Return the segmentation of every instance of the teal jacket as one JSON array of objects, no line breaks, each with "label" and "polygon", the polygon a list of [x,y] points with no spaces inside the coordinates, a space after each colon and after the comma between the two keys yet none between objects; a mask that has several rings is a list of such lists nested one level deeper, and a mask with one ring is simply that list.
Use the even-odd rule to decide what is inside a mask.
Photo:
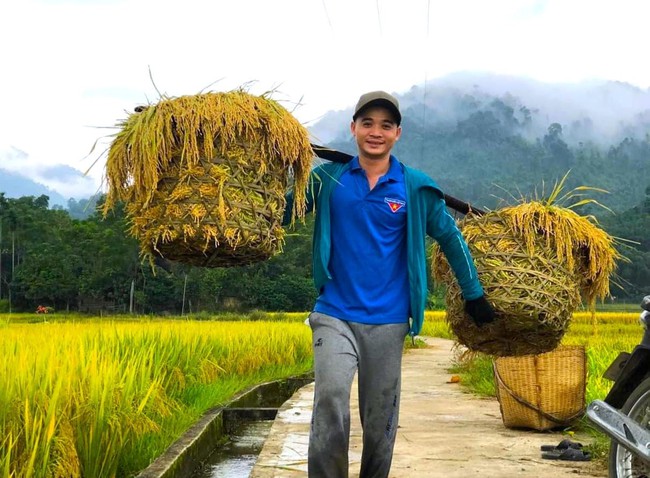
[{"label": "teal jacket", "polygon": [[[423,323],[425,306],[428,292],[426,250],[425,235],[429,235],[438,242],[450,265],[455,274],[465,300],[477,299],[483,295],[483,290],[477,276],[477,272],[467,245],[454,220],[446,209],[442,191],[433,180],[423,173],[400,163],[403,169],[407,196],[407,262],[410,293],[410,304],[411,320],[409,334],[413,336],[419,334]],[[311,174],[307,194],[308,199],[307,210],[316,212],[313,241],[313,277],[316,289],[320,292],[325,284],[332,278],[328,268],[332,241],[330,226],[330,199],[332,192],[338,183],[338,178],[350,167],[350,163],[326,163],[315,168]],[[284,224],[289,224],[294,197],[289,193],[285,211]]]}]

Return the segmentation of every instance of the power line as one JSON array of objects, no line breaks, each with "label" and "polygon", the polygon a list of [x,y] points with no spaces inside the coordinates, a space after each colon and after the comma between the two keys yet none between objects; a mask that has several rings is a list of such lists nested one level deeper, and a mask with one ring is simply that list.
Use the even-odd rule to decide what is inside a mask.
[{"label": "power line", "polygon": [[383,36],[382,27],[381,17],[380,13],[379,4],[379,0],[376,0],[376,6],[378,22],[379,28],[380,36]]},{"label": "power line", "polygon": [[426,104],[427,94],[428,72],[427,52],[427,48],[429,44],[430,22],[430,0],[427,0],[427,12],[426,19],[427,23],[426,28],[426,35],[424,53],[424,63],[425,67],[423,91],[423,97],[422,106],[423,110],[422,115],[422,124],[421,147],[421,163],[424,159],[425,134],[426,128],[426,113],[427,109]]},{"label": "power line", "polygon": [[322,0],[322,3],[323,7],[330,29],[333,29],[329,14],[327,8],[325,0]]}]

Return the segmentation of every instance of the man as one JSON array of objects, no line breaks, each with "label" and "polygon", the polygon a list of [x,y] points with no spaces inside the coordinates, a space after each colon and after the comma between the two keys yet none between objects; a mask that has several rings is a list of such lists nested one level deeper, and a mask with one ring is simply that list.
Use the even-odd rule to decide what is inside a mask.
[{"label": "man", "polygon": [[[348,476],[348,453],[350,422],[349,397],[354,374],[358,372],[359,403],[363,435],[363,447],[360,477],[387,477],[390,469],[398,422],[402,352],[405,335],[418,335],[422,325],[427,292],[425,234],[433,237],[446,255],[462,290],[468,314],[480,325],[494,320],[494,311],[486,300],[467,246],[453,219],[447,211],[441,190],[428,176],[401,163],[390,152],[401,135],[401,115],[397,99],[382,90],[363,94],[357,103],[350,128],[357,144],[358,154],[348,163],[328,163],[315,168],[311,176],[308,208],[316,213],[313,242],[313,271],[315,284],[319,294],[309,320],[313,333],[315,392],[309,445],[308,466],[310,477],[344,478]],[[292,199],[289,195],[285,223],[290,218]]]}]

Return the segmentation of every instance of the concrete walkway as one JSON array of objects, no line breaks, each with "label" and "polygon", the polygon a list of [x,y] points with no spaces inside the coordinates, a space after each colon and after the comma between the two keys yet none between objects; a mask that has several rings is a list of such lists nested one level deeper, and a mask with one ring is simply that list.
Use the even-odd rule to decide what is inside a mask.
[{"label": "concrete walkway", "polygon": [[[548,477],[572,477],[591,478],[607,476],[606,471],[597,469],[593,462],[570,462],[541,459],[540,448],[541,444],[556,444],[564,437],[558,433],[511,430],[504,428],[497,399],[479,398],[463,392],[459,384],[449,383],[450,375],[448,369],[453,360],[452,341],[427,337],[428,348],[408,350],[403,359],[402,403],[400,413],[400,421],[391,474],[391,478],[436,477],[467,477],[471,476],[500,478],[521,477],[539,478]],[[313,384],[300,389],[280,410],[264,447],[250,476],[254,478],[307,477],[307,449],[313,390]],[[361,431],[358,415],[355,381],[352,396],[352,423],[350,453],[350,477],[358,476],[361,452]],[[572,438],[586,444],[589,438],[581,436]]]}]

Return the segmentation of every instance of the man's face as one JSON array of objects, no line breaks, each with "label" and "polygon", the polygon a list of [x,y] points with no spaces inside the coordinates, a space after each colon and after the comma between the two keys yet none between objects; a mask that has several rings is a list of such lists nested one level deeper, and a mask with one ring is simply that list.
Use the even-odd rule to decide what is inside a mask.
[{"label": "man's face", "polygon": [[384,159],[388,157],[392,148],[401,135],[401,127],[397,125],[393,117],[388,109],[381,107],[370,107],[361,113],[351,125],[351,131],[356,140],[360,156],[366,157],[367,159],[376,160]]}]

